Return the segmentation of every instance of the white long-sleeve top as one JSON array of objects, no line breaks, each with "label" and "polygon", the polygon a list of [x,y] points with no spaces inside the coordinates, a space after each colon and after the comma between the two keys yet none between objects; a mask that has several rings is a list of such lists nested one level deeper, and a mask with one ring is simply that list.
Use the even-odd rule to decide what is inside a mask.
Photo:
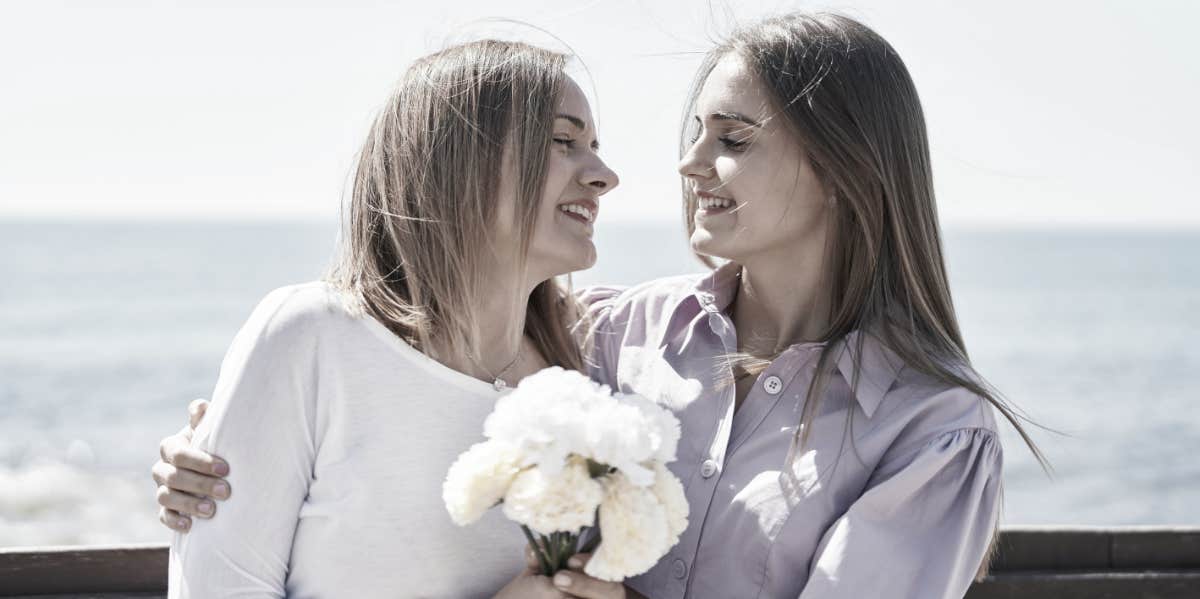
[{"label": "white long-sleeve top", "polygon": [[195,519],[190,533],[174,535],[170,555],[169,598],[281,597],[490,597],[523,567],[523,534],[495,508],[474,525],[460,529],[450,521],[441,497],[442,481],[455,457],[482,438],[482,424],[499,394],[490,385],[449,369],[412,348],[371,317],[353,315],[338,292],[319,282],[276,289],[260,303],[228,349],[209,410],[194,436],[193,446],[227,459],[232,496],[219,504],[213,520]]}]

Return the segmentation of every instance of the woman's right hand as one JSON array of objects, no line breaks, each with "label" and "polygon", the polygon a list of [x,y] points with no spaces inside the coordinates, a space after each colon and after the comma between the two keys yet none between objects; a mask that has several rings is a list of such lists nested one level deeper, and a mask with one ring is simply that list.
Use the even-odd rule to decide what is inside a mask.
[{"label": "woman's right hand", "polygon": [[192,435],[208,407],[208,401],[199,398],[189,404],[189,424],[175,434],[160,441],[160,460],[153,465],[151,472],[157,484],[157,501],[160,505],[159,518],[164,525],[179,532],[187,532],[191,525],[191,517],[212,518],[216,511],[215,500],[226,500],[231,494],[229,483],[223,477],[229,473],[229,466],[224,460],[190,447]]},{"label": "woman's right hand", "polygon": [[540,574],[537,559],[527,546],[525,552],[526,568],[496,594],[492,599],[569,599],[572,595],[565,594],[554,586],[550,578]]}]

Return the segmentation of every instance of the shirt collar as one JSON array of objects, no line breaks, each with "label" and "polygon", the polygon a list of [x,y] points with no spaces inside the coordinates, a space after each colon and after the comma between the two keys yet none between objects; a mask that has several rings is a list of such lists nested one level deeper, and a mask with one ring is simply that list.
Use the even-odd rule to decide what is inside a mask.
[{"label": "shirt collar", "polygon": [[[872,334],[856,330],[848,334],[839,344],[836,356],[838,370],[854,393],[857,400],[868,418],[872,417],[885,395],[897,379],[904,363],[898,355],[886,347]],[[860,357],[856,380],[855,359]]]},{"label": "shirt collar", "polygon": [[[898,376],[903,364],[899,356],[884,346],[875,335],[856,330],[846,335],[837,345],[835,352],[836,368],[854,393],[856,399],[869,419],[873,415]],[[684,305],[693,301],[698,303],[703,310],[710,313],[720,313],[728,308],[736,295],[741,269],[740,265],[729,261],[696,282],[692,293],[686,296],[676,305],[673,316],[679,316]],[[861,348],[857,382],[855,363],[860,353]]]},{"label": "shirt collar", "polygon": [[731,261],[714,270],[695,284],[692,295],[687,297],[694,297],[707,312],[723,312],[730,306],[736,294],[741,273],[741,266]]}]

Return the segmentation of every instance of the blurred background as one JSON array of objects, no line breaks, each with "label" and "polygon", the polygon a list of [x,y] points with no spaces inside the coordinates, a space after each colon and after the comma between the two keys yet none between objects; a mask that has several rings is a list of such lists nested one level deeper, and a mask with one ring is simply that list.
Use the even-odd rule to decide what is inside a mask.
[{"label": "blurred background", "polygon": [[689,255],[681,223],[676,168],[681,102],[703,53],[736,23],[798,8],[835,10],[863,20],[889,40],[908,64],[925,104],[953,291],[966,338],[977,368],[1035,421],[1068,434],[1033,431],[1057,471],[1053,479],[1044,475],[1011,429],[1005,429],[1006,524],[1200,524],[1200,238],[1200,59],[1200,39],[1192,34],[1200,3],[864,1],[851,3],[636,1],[579,2],[447,2],[421,6],[382,2],[175,3],[146,1],[105,2],[5,1],[0,8],[0,546],[164,541],[149,473],[160,438],[184,425],[188,400],[210,394],[226,346],[259,298],[276,286],[320,277],[335,247],[339,206],[358,144],[394,82],[413,59],[454,42],[515,29],[482,17],[517,19],[555,35],[523,33],[542,45],[569,44],[585,64],[607,162],[622,176],[622,185],[604,198],[596,235],[600,262],[573,282],[630,283],[704,268]]}]

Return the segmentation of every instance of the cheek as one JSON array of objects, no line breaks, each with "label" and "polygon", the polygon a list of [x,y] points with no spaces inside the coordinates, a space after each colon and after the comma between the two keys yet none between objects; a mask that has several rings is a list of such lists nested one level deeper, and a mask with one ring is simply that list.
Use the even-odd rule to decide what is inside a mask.
[{"label": "cheek", "polygon": [[561,196],[566,187],[570,183],[574,170],[574,165],[570,159],[565,156],[558,149],[551,149],[546,163],[546,179],[544,189],[544,196],[556,199]]}]

